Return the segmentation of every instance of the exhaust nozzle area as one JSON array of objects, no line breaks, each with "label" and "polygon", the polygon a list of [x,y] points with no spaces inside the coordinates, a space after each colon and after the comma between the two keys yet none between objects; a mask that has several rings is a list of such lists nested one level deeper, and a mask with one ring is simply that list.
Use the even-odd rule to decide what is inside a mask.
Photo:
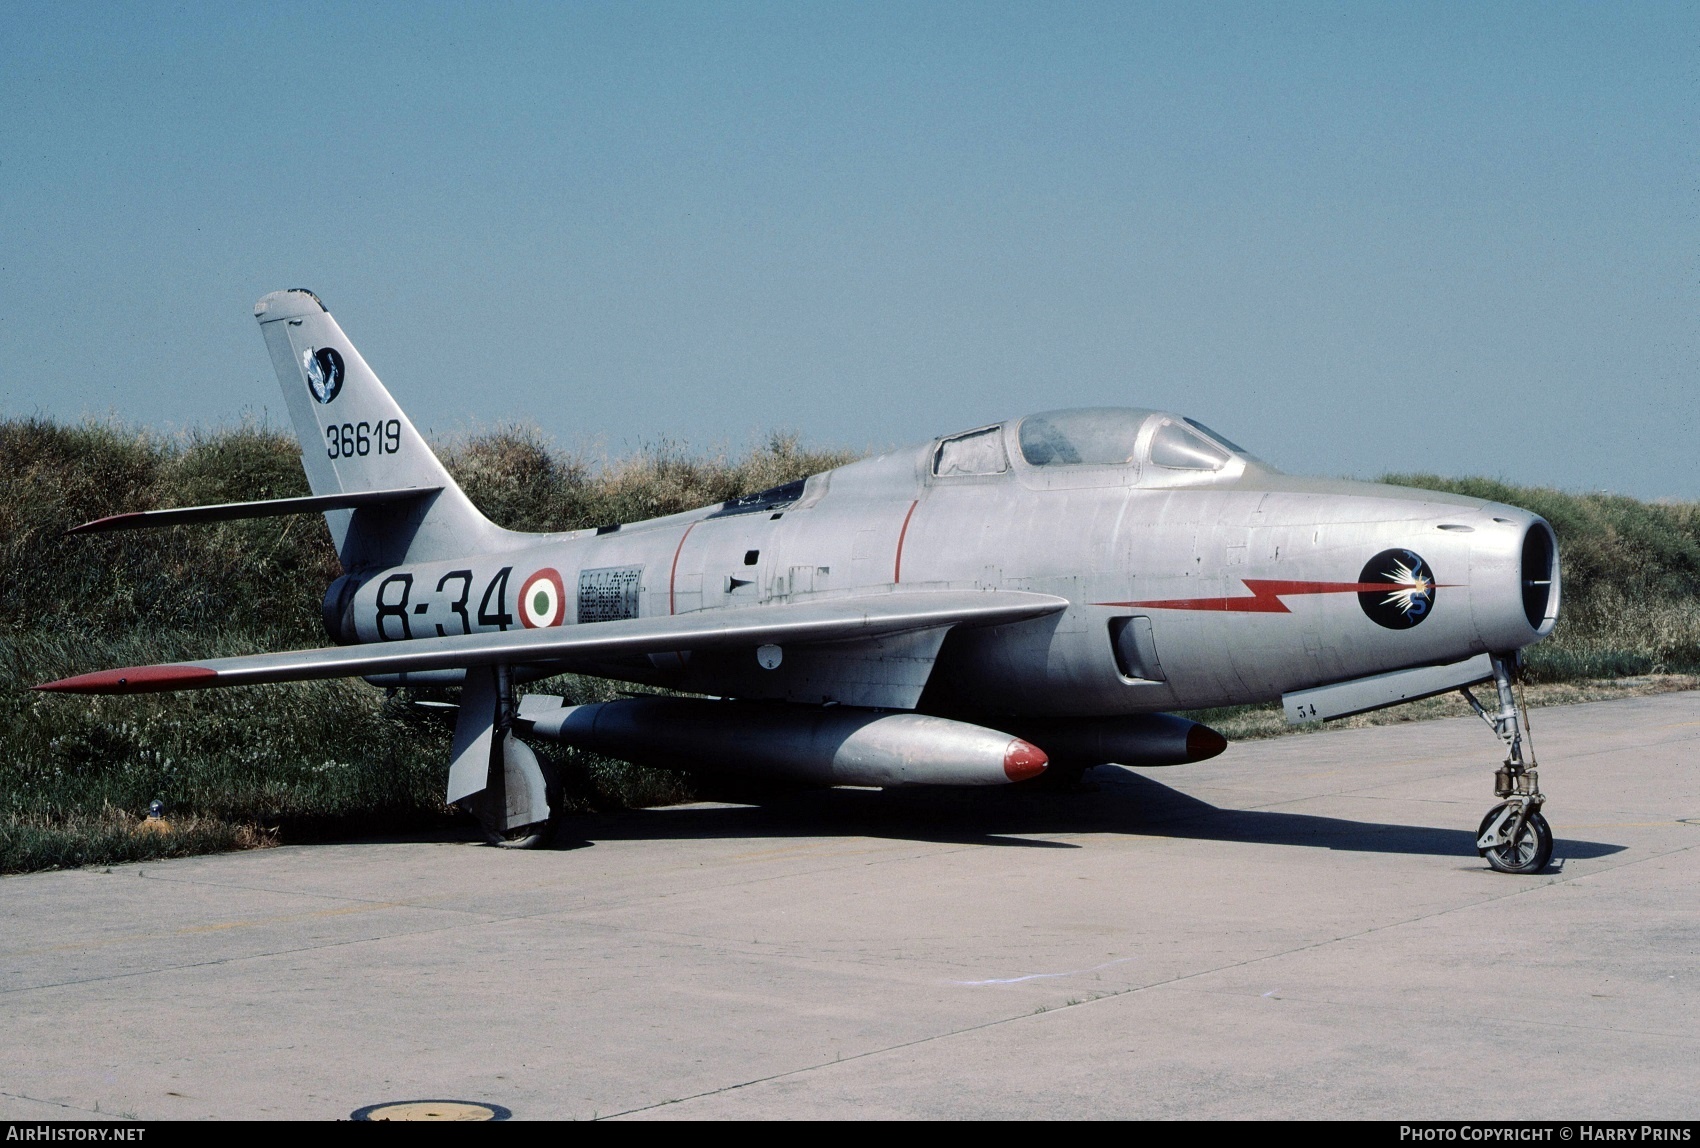
[{"label": "exhaust nozzle area", "polygon": [[1219,732],[1207,726],[1175,715],[1162,713],[1141,713],[1103,717],[1021,719],[1010,723],[1010,731],[1043,748],[1053,761],[1088,767],[1110,763],[1141,767],[1156,767],[1189,764],[1218,756],[1229,744]]}]

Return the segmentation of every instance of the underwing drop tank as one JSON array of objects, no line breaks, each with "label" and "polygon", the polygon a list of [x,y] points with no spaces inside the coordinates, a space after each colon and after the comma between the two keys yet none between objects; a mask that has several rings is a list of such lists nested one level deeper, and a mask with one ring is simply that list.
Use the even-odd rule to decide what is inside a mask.
[{"label": "underwing drop tank", "polygon": [[1002,785],[1039,776],[1049,760],[1040,748],[1007,733],[941,717],[843,707],[804,708],[791,705],[665,697],[630,698],[606,703],[564,706],[558,698],[532,694],[521,701],[518,726],[531,736],[630,761],[689,771],[820,784],[889,787],[920,785]]},{"label": "underwing drop tank", "polygon": [[1217,756],[1227,748],[1228,742],[1219,732],[1205,725],[1174,715],[1157,712],[1106,717],[1052,718],[1023,719],[1012,723],[1009,731],[1040,747],[1053,762],[1088,767],[1110,763],[1141,767],[1158,767],[1193,763]]}]

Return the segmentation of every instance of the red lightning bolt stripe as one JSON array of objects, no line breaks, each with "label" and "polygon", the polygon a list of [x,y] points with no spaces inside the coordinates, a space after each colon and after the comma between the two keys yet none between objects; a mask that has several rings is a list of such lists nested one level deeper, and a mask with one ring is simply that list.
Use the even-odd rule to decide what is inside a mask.
[{"label": "red lightning bolt stripe", "polygon": [[[1395,583],[1298,581],[1263,579],[1243,579],[1242,583],[1251,593],[1251,597],[1229,597],[1093,603],[1100,606],[1178,610],[1261,613],[1290,613],[1289,608],[1280,600],[1282,596],[1396,591],[1405,587]],[[1439,588],[1439,584],[1431,584],[1430,589]]]}]

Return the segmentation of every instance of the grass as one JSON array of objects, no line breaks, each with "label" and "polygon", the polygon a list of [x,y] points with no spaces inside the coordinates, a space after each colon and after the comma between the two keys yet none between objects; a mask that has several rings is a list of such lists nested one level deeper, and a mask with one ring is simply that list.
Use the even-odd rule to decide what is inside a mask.
[{"label": "grass", "polygon": [[204,816],[174,817],[157,821],[140,820],[123,810],[107,807],[91,811],[76,810],[58,815],[39,814],[8,818],[0,824],[0,856],[19,862],[10,872],[146,861],[244,849],[264,848],[276,843],[277,835],[255,826]]},{"label": "grass", "polygon": [[[42,695],[26,687],[94,667],[242,654],[323,644],[318,597],[339,570],[326,528],[315,516],[65,538],[70,525],[126,510],[308,494],[294,436],[258,425],[166,438],[109,424],[66,425],[26,418],[0,422],[0,857],[0,873],[450,825],[459,815],[441,802],[450,727],[441,717],[413,706],[416,690],[389,695],[354,680],[123,697]],[[747,493],[838,465],[847,454],[802,450],[794,437],[775,436],[736,457],[692,456],[673,443],[606,464],[549,449],[535,433],[510,428],[445,446],[443,459],[488,515],[514,530],[562,530],[669,513]],[[568,809],[591,810],[671,803],[695,796],[683,775],[543,746],[563,776]],[[616,687],[598,679],[563,677],[536,686],[578,701],[608,700]],[[140,828],[148,804],[164,801],[170,833]]]},{"label": "grass", "polygon": [[[127,861],[287,842],[445,827],[458,816],[440,800],[450,730],[442,718],[413,706],[414,690],[392,695],[350,680],[121,698],[38,695],[28,685],[97,667],[321,645],[319,594],[339,571],[322,519],[302,517],[65,538],[69,525],[121,511],[307,494],[293,435],[258,424],[168,436],[108,423],[60,424],[41,419],[0,420],[0,873]],[[1564,558],[1564,610],[1555,638],[1528,651],[1529,702],[1538,705],[1696,685],[1700,667],[1700,507],[1511,486],[1487,480],[1406,475],[1388,481],[1494,498],[1537,511],[1555,524]],[[665,441],[614,461],[559,451],[530,429],[509,427],[442,445],[443,460],[479,506],[503,526],[523,530],[561,530],[667,514],[762,489],[843,463],[850,453],[805,450],[794,436],[777,435],[740,454],[702,455]],[[686,776],[544,746],[562,774],[570,810],[599,810],[686,801],[700,793]],[[1195,714],[1235,739],[1287,732],[1278,706]],[[1468,713],[1454,697],[1348,719],[1349,725]],[[625,686],[565,676],[536,686],[575,701],[607,700]],[[169,833],[142,824],[154,799],[165,802]]]},{"label": "grass", "polygon": [[1497,500],[1539,513],[1552,524],[1560,544],[1563,586],[1560,620],[1551,638],[1525,651],[1525,680],[1533,684],[1648,675],[1700,673],[1700,503],[1651,503],[1607,493],[1573,494],[1545,488],[1517,486],[1496,480],[1417,475],[1386,475],[1381,481]]}]

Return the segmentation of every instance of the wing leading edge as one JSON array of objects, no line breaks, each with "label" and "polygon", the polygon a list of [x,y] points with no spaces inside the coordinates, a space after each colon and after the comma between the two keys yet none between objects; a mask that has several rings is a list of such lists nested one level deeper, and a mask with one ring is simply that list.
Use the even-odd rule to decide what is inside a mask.
[{"label": "wing leading edge", "polygon": [[564,670],[614,657],[675,651],[851,641],[951,626],[990,626],[1030,620],[1063,611],[1068,601],[1050,595],[1009,591],[931,591],[893,593],[818,601],[757,606],[561,627],[274,653],[98,671],[35,686],[42,691],[111,694],[155,692],[518,663],[560,663]]}]

